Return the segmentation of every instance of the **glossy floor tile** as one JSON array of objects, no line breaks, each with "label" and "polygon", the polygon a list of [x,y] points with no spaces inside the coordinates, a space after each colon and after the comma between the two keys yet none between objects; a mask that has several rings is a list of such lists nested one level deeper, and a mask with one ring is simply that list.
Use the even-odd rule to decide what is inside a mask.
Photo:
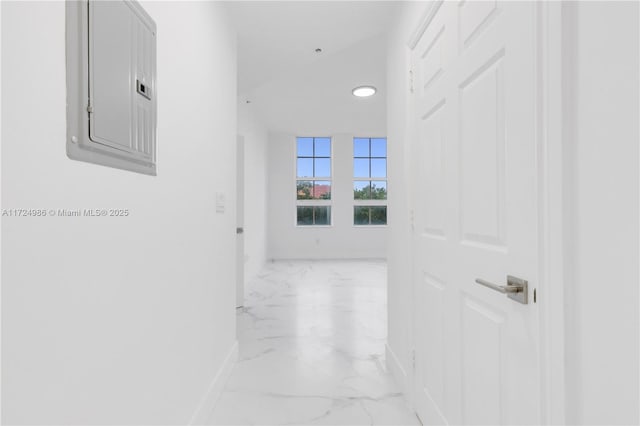
[{"label": "glossy floor tile", "polygon": [[415,425],[420,424],[384,366],[384,347],[386,339],[386,264],[381,261],[285,261],[268,264],[259,277],[248,285],[245,308],[238,309],[239,360],[210,418],[210,423],[216,425],[379,425]]}]

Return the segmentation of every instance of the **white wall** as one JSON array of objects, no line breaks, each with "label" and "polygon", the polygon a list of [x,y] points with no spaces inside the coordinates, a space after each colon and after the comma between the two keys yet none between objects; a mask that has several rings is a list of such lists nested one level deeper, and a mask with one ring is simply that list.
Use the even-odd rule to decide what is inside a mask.
[{"label": "white wall", "polygon": [[638,285],[638,231],[639,109],[639,10],[637,2],[571,2],[564,5],[565,69],[563,79],[565,94],[565,126],[567,239],[566,243],[567,275],[565,298],[567,305],[567,422],[571,424],[639,424],[638,341],[639,326]]},{"label": "white wall", "polygon": [[267,181],[268,133],[266,128],[254,114],[250,105],[240,100],[238,106],[238,133],[244,138],[244,236],[245,282],[248,282],[258,274],[266,260],[267,199],[268,189]]},{"label": "white wall", "polygon": [[[363,135],[337,134],[299,135],[300,136],[332,136],[332,225],[328,227],[296,227],[296,177],[296,135],[280,133],[271,133],[269,139],[268,168],[269,172],[268,257],[273,259],[320,258],[384,258],[386,254],[386,226],[365,227],[353,226],[353,136],[367,137],[386,136],[378,134]],[[389,191],[393,190],[393,176],[389,175]],[[391,209],[387,214],[390,218],[394,213]]]},{"label": "white wall", "polygon": [[[158,24],[158,177],[152,177],[70,160],[65,155],[65,7],[63,2],[2,2],[2,208],[120,208],[131,209],[129,218],[4,217],[2,223],[2,398],[4,424],[187,424],[235,343],[235,315],[234,250],[235,232],[236,51],[234,35],[221,4],[198,2],[146,2],[142,4]],[[226,213],[215,214],[216,191],[226,193]]]}]

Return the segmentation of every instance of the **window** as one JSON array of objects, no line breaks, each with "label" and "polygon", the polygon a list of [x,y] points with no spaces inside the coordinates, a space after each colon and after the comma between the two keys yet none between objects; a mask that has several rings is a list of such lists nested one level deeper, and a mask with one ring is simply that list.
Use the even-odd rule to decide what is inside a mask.
[{"label": "window", "polygon": [[386,138],[354,138],[353,162],[354,192],[354,225],[387,225],[387,142]]},{"label": "window", "polygon": [[331,139],[327,137],[297,137],[296,188],[296,222],[298,226],[331,225]]}]

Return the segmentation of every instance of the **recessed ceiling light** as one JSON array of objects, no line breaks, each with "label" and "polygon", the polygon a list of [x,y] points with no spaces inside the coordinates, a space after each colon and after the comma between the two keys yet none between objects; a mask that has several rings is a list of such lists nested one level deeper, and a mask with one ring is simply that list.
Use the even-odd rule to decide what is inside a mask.
[{"label": "recessed ceiling light", "polygon": [[375,94],[377,90],[375,87],[371,86],[361,86],[354,88],[352,91],[353,95],[359,97],[367,97],[371,96]]}]

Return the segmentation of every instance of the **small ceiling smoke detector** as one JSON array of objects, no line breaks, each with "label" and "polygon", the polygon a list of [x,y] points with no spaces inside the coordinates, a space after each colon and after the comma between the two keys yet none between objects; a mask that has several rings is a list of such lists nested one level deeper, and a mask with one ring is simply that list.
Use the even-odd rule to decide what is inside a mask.
[{"label": "small ceiling smoke detector", "polygon": [[316,48],[315,51],[317,53],[321,53],[322,51],[322,49],[320,48]]},{"label": "small ceiling smoke detector", "polygon": [[359,97],[367,97],[371,96],[375,94],[377,90],[375,87],[371,86],[360,86],[353,89],[352,92],[353,95]]}]

